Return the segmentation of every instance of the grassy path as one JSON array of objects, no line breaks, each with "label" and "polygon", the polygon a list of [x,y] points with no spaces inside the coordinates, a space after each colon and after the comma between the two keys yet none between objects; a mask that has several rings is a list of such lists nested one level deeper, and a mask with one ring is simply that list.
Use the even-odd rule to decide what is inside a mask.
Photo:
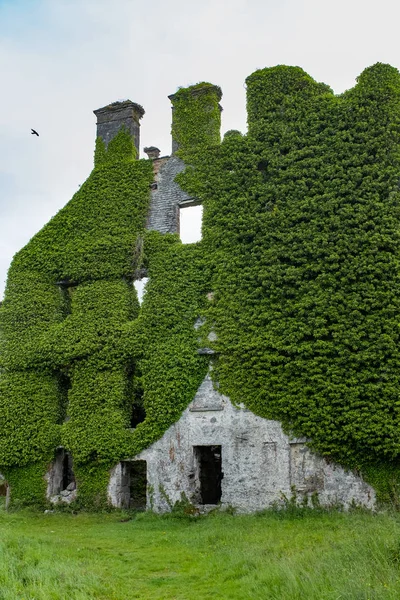
[{"label": "grassy path", "polygon": [[233,516],[221,514],[195,520],[159,517],[149,514],[140,514],[132,520],[125,521],[120,514],[89,515],[47,514],[24,512],[7,514],[0,511],[0,600],[134,600],[201,600],[238,599],[273,600],[356,600],[400,599],[400,516],[389,515],[325,513],[265,514],[261,516]]}]

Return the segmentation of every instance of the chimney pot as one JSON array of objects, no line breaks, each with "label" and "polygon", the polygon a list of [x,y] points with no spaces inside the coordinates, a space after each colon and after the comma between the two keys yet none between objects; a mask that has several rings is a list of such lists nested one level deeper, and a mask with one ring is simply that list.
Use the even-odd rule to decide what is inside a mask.
[{"label": "chimney pot", "polygon": [[151,147],[146,147],[145,146],[144,151],[147,155],[149,159],[155,159],[159,158],[160,154],[160,149],[154,146],[149,146]]}]

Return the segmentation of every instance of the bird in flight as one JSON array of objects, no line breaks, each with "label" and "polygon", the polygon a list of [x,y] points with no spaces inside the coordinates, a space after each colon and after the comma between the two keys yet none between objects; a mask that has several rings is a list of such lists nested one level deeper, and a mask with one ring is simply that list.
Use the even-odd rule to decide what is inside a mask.
[{"label": "bird in flight", "polygon": [[38,132],[31,128],[31,134],[34,135],[38,136],[39,138],[39,136]]}]

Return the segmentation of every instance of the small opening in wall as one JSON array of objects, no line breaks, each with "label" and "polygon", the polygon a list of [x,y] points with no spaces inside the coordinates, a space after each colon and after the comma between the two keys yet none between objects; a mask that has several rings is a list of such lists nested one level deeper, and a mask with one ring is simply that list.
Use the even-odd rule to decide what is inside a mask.
[{"label": "small opening in wall", "polygon": [[135,280],[134,282],[134,286],[136,290],[139,303],[141,306],[143,299],[144,295],[146,291],[146,285],[149,279],[148,277],[143,277],[143,278]]},{"label": "small opening in wall", "polygon": [[143,460],[137,460],[133,461],[126,461],[122,462],[121,491],[121,506],[124,508],[128,508],[140,511],[146,510],[147,492],[147,461]]},{"label": "small opening in wall", "polygon": [[59,409],[58,424],[64,423],[67,417],[69,394],[71,387],[71,380],[67,373],[60,371],[57,375],[58,379],[59,397]]},{"label": "small opening in wall", "polygon": [[145,420],[146,416],[146,412],[143,403],[135,402],[132,407],[132,409],[130,421],[130,428],[132,429],[136,428],[138,424],[142,423]]},{"label": "small opening in wall", "polygon": [[10,488],[7,481],[5,479],[1,473],[0,474],[0,497],[2,497],[5,499],[0,501],[0,506],[3,505],[6,510],[8,510],[10,501]]},{"label": "small opening in wall", "polygon": [[62,307],[62,313],[64,318],[71,314],[72,297],[76,289],[77,284],[76,282],[72,282],[68,280],[57,281],[55,285],[58,285],[61,297]]},{"label": "small opening in wall", "polygon": [[202,504],[217,504],[220,502],[222,493],[221,487],[221,483],[223,476],[222,469],[221,450],[221,446],[217,445],[211,446],[195,446],[194,449],[195,460],[197,464],[198,479],[200,502]]},{"label": "small opening in wall", "polygon": [[129,426],[131,429],[136,428],[138,424],[144,421],[146,417],[146,411],[144,405],[144,394],[142,374],[138,365],[132,365],[128,372],[129,384],[130,388],[128,394],[131,401],[130,423]]},{"label": "small opening in wall", "polygon": [[179,230],[180,238],[183,243],[192,243],[200,241],[202,238],[202,219],[203,209],[202,205],[198,205],[194,206],[181,206],[179,209]]},{"label": "small opening in wall", "polygon": [[75,485],[75,479],[73,471],[72,458],[71,454],[66,451],[63,458],[62,469],[62,490],[66,490],[73,485]]},{"label": "small opening in wall", "polygon": [[76,488],[75,476],[73,470],[73,464],[72,455],[60,447],[56,452],[55,458],[51,469],[49,473],[49,489],[48,487],[49,496],[54,496],[62,493],[63,492],[73,492]]},{"label": "small opening in wall", "polygon": [[142,424],[146,417],[146,410],[143,405],[143,391],[141,396],[136,396],[132,405],[132,408],[130,422],[130,429],[135,429],[141,422]]}]

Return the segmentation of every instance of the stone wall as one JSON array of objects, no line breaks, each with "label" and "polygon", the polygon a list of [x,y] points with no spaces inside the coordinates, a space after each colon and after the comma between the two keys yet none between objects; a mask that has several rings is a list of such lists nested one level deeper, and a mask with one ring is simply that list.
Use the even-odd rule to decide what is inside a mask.
[{"label": "stone wall", "polygon": [[[260,418],[245,408],[233,406],[228,398],[217,393],[208,374],[191,404],[184,412],[180,420],[167,431],[162,438],[134,458],[147,461],[147,506],[159,512],[169,511],[171,505],[181,499],[182,492],[197,505],[199,496],[198,466],[196,460],[195,446],[221,446],[222,463],[221,502],[222,507],[234,506],[239,512],[253,512],[284,502],[284,496],[289,499],[295,489],[300,498],[306,496],[309,501],[317,499],[321,505],[327,506],[340,504],[347,508],[354,503],[373,509],[375,502],[375,491],[355,474],[327,461],[311,452],[307,447],[304,439],[291,439],[283,433],[280,422]],[[121,464],[112,470],[108,492],[111,503],[115,506],[126,506],[126,482]]]},{"label": "stone wall", "polygon": [[158,231],[161,233],[179,233],[179,206],[186,203],[193,201],[190,195],[183,191],[175,181],[176,175],[184,170],[185,166],[182,160],[174,156],[155,159],[153,162],[155,177],[152,191],[151,192],[151,201],[147,224],[147,229]]},{"label": "stone wall", "polygon": [[139,105],[129,100],[124,101],[119,101],[93,111],[97,118],[97,137],[101,137],[107,148],[109,143],[117,134],[122,127],[126,127],[134,141],[137,153],[137,157],[139,157],[140,139],[140,120],[144,114],[144,109]]},{"label": "stone wall", "polygon": [[76,499],[77,494],[75,478],[72,471],[72,459],[70,459],[71,465],[71,473],[67,473],[67,481],[65,481],[66,477],[64,461],[66,456],[72,457],[62,448],[58,448],[54,461],[51,464],[48,471],[45,476],[47,484],[46,498],[53,504],[60,502],[70,503]]}]

